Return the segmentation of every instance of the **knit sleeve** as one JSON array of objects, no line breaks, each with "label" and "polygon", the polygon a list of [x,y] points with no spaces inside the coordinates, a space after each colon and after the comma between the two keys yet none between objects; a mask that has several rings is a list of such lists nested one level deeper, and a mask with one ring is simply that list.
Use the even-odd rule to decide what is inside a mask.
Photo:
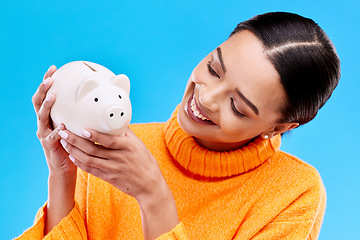
[{"label": "knit sleeve", "polygon": [[80,213],[78,204],[76,201],[75,206],[69,214],[55,227],[45,237],[44,234],[45,219],[46,213],[46,209],[47,205],[43,206],[38,212],[33,226],[22,234],[20,237],[16,238],[16,240],[35,240],[42,239],[46,240],[55,239],[87,239],[86,229],[84,223],[83,219]]},{"label": "knit sleeve", "polygon": [[318,239],[323,218],[325,212],[326,200],[326,193],[322,182],[320,186],[309,189],[300,196],[278,215],[271,220],[264,228],[253,237],[252,240],[269,239],[302,239],[311,240]]},{"label": "knit sleeve", "polygon": [[180,222],[176,227],[169,232],[162,235],[155,240],[188,240],[188,238],[186,234],[184,226],[182,222]]},{"label": "knit sleeve", "polygon": [[85,208],[86,200],[87,178],[85,173],[78,171],[77,177],[75,197],[75,206],[65,218],[61,220],[59,224],[54,227],[46,236],[44,236],[45,220],[46,219],[47,203],[42,207],[38,210],[33,226],[27,230],[20,236],[15,240],[32,240],[45,239],[43,240],[52,239],[87,239],[87,234],[85,224]]}]

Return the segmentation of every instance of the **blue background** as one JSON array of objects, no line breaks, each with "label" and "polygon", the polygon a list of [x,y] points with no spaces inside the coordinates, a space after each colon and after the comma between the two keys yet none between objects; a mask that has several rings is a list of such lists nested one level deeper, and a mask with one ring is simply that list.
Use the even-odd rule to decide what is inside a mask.
[{"label": "blue background", "polygon": [[314,121],[296,130],[284,137],[281,149],[301,158],[317,168],[326,186],[328,197],[327,210],[319,239],[359,239],[360,213],[360,183],[358,146],[360,117],[359,110],[359,40],[360,9],[357,1],[304,0],[300,1],[225,1],[195,1],[191,0],[175,1],[86,1],[82,0],[74,1],[1,1],[0,12],[0,68],[1,88],[0,101],[1,117],[0,132],[1,164],[0,187],[0,239],[9,239],[19,235],[27,228],[31,226],[37,210],[47,200],[47,178],[48,172],[41,146],[36,137],[36,119],[30,99],[42,80],[43,75],[52,63],[59,67],[73,60],[88,60],[104,65],[117,74],[126,73],[131,81],[131,97],[133,109],[133,123],[142,122],[166,121],[180,100],[190,73],[200,60],[227,38],[236,24],[255,15],[271,11],[290,11],[314,19],[328,34],[336,46],[342,62],[342,77],[338,88]]}]

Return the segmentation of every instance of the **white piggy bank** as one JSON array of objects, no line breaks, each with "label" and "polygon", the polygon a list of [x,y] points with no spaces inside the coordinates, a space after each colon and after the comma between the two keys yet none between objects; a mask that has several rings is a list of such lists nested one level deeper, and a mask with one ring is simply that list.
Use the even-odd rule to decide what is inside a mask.
[{"label": "white piggy bank", "polygon": [[47,94],[54,93],[56,96],[56,101],[52,107],[50,115],[55,128],[63,122],[67,129],[80,136],[83,129],[93,129],[100,132],[113,135],[120,135],[123,133],[130,122],[132,113],[131,104],[129,97],[130,87],[130,82],[127,76],[123,74],[116,75],[108,69],[98,64],[84,61],[75,61],[64,65],[55,72],[52,77],[54,81],[52,86]]}]

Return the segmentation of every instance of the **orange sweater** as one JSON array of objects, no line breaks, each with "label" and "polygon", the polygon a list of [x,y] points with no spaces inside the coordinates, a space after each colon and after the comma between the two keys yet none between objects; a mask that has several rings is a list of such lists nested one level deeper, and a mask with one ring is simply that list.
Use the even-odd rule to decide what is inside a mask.
[{"label": "orange sweater", "polygon": [[[158,239],[240,239],[317,239],[325,210],[326,195],[320,176],[315,169],[302,161],[279,150],[280,144],[280,136],[267,140],[257,139],[240,149],[229,152],[218,152],[210,151],[199,146],[192,137],[183,132],[176,120],[176,111],[167,123],[138,124],[130,126],[136,135],[140,137],[157,160],[164,176],[174,196],[181,222],[171,231],[159,237]],[[141,217],[137,201],[109,184],[78,169],[76,192],[76,204],[72,211],[44,238],[46,239],[143,239]],[[39,210],[33,227],[24,232],[18,239],[43,239],[43,234],[46,205]]]}]

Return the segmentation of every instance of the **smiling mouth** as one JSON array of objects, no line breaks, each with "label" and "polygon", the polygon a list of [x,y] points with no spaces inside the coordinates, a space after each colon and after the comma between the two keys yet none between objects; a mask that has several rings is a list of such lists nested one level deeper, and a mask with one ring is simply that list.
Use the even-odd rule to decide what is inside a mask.
[{"label": "smiling mouth", "polygon": [[200,124],[209,125],[215,125],[208,117],[201,113],[201,111],[196,105],[195,99],[194,98],[194,94],[192,94],[188,101],[186,111],[190,118],[195,122]]},{"label": "smiling mouth", "polygon": [[209,121],[211,120],[207,118],[201,114],[196,106],[195,101],[195,100],[193,97],[190,104],[191,104],[191,110],[192,110],[194,115],[199,118],[203,120],[205,120]]}]

